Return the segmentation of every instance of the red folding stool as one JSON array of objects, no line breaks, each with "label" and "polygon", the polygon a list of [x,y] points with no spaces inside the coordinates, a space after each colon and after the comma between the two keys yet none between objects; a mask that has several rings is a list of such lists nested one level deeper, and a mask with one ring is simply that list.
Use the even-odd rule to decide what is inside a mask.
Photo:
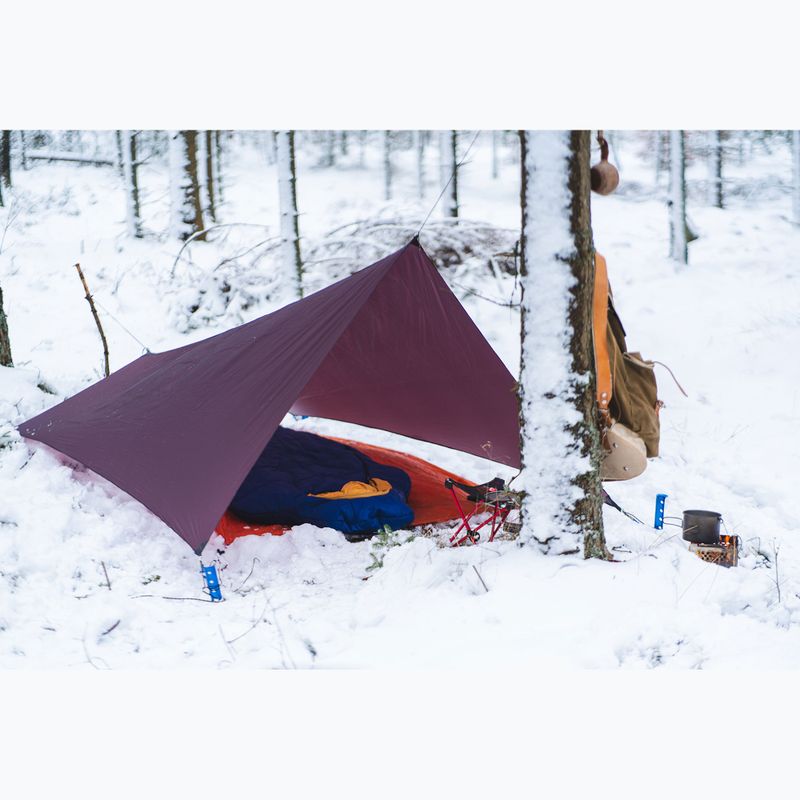
[{"label": "red folding stool", "polygon": [[[444,486],[451,491],[462,522],[450,539],[451,546],[461,546],[467,542],[476,543],[481,539],[480,531],[488,526],[489,530],[488,541],[492,541],[503,526],[512,510],[519,508],[518,496],[504,489],[506,484],[501,478],[497,477],[486,483],[473,486],[461,483],[450,478],[445,479]],[[475,504],[470,512],[465,511],[456,492],[456,487],[464,492],[468,501]],[[470,523],[475,514],[489,513],[488,518],[473,527]]]}]

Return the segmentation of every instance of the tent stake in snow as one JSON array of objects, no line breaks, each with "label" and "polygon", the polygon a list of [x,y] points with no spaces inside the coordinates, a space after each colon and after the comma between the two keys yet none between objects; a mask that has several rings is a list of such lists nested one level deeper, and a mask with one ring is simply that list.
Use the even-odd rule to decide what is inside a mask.
[{"label": "tent stake in snow", "polygon": [[85,297],[89,305],[99,332],[103,344],[104,360],[105,377],[110,376],[109,357],[109,353],[107,341],[91,294],[87,283],[79,263],[76,263],[75,266],[80,278],[86,293]]},{"label": "tent stake in snow", "polygon": [[216,568],[214,565],[204,566],[201,560],[200,565],[205,584],[212,602],[218,602],[223,600]]},{"label": "tent stake in snow", "polygon": [[658,530],[662,530],[664,526],[665,504],[666,504],[667,494],[660,493],[656,495],[654,522],[654,529]]}]

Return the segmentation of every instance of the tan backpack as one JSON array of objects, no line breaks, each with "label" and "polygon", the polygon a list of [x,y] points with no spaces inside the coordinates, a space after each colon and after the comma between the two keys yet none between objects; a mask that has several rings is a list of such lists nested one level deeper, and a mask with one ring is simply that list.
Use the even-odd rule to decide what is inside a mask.
[{"label": "tan backpack", "polygon": [[603,451],[600,479],[609,481],[631,479],[641,474],[647,466],[647,457],[657,457],[659,450],[660,428],[659,413],[662,403],[658,398],[654,366],[657,362],[644,360],[639,352],[628,352],[625,337],[625,331],[615,310],[608,280],[606,260],[599,254],[595,255],[595,280],[593,300],[593,326],[594,350],[597,380],[597,396]]}]

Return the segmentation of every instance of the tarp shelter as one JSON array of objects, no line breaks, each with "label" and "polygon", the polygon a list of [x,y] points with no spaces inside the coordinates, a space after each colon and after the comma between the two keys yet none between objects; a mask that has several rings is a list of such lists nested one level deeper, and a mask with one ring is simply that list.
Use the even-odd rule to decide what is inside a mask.
[{"label": "tarp shelter", "polygon": [[416,239],[404,248],[336,283],[265,316],[199,342],[162,353],[149,353],[19,427],[23,436],[46,443],[111,481],[151,510],[200,554],[237,490],[287,412],[346,421],[401,434],[484,457],[516,468],[520,465],[518,411],[514,379],[462,307]]}]

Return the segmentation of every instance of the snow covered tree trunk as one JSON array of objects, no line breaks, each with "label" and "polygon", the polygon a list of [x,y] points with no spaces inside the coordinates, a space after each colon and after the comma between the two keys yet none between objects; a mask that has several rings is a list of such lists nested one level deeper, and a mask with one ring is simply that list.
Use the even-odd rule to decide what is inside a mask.
[{"label": "snow covered tree trunk", "polygon": [[708,140],[709,156],[708,160],[709,178],[709,202],[714,206],[718,208],[723,208],[722,160],[723,158],[721,131],[708,131]]},{"label": "snow covered tree trunk", "polygon": [[267,162],[270,166],[276,164],[277,158],[276,150],[275,131],[266,131],[266,154]]},{"label": "snow covered tree trunk", "polygon": [[387,201],[391,200],[392,194],[392,171],[391,148],[391,132],[387,130],[383,134],[383,160],[384,182],[384,200]]},{"label": "snow covered tree trunk", "polygon": [[[204,229],[198,177],[197,160],[197,131],[191,130],[171,131],[169,139],[169,156],[171,211],[170,235],[183,241]],[[195,238],[205,239],[204,234]]]},{"label": "snow covered tree trunk", "polygon": [[367,144],[368,132],[363,130],[359,132],[359,155],[358,164],[360,168],[364,168],[365,164],[366,144]]},{"label": "snow covered tree trunk", "polygon": [[418,196],[420,200],[424,200],[425,190],[425,139],[424,132],[419,130],[414,130],[414,147],[417,158],[417,184]]},{"label": "snow covered tree trunk", "polygon": [[[122,134],[122,130],[115,130],[115,138],[117,149],[117,169],[120,178],[124,180],[123,144]],[[68,152],[71,148],[67,148]]]},{"label": "snow covered tree trunk", "polygon": [[492,170],[492,178],[497,179],[499,175],[499,153],[501,132],[493,129],[491,142],[492,144],[492,154],[491,158]]},{"label": "snow covered tree trunk", "polygon": [[126,225],[129,237],[142,239],[142,235],[136,156],[135,134],[129,130],[119,131],[121,149],[123,173],[126,201]]},{"label": "snow covered tree trunk", "polygon": [[348,139],[348,135],[346,130],[342,130],[339,135],[340,155],[347,156],[349,151]]},{"label": "snow covered tree trunk", "polygon": [[294,131],[277,131],[277,154],[280,214],[281,248],[284,277],[287,282],[293,282],[297,297],[303,297],[303,269],[301,257],[296,188],[296,176],[294,142]]},{"label": "snow covered tree trunk", "polygon": [[5,188],[11,188],[11,130],[2,130],[2,141],[0,145],[0,179]]},{"label": "snow covered tree trunk", "polygon": [[654,172],[654,182],[655,186],[658,186],[661,172],[661,131],[653,131]]},{"label": "snow covered tree trunk", "polygon": [[457,131],[440,131],[440,173],[442,188],[449,182],[443,201],[443,213],[446,218],[457,218],[459,210],[458,202],[457,137]]},{"label": "snow covered tree trunk", "polygon": [[208,177],[206,173],[206,149],[205,130],[198,130],[196,141],[196,152],[198,187],[201,209],[204,219],[208,219]]},{"label": "snow covered tree trunk", "polygon": [[670,212],[670,257],[683,264],[688,264],[688,245],[687,238],[684,140],[683,131],[673,129],[670,133],[670,198],[669,202]]},{"label": "snow covered tree trunk", "polygon": [[0,366],[9,367],[13,366],[6,315],[4,310],[2,288],[0,286]]},{"label": "snow covered tree trunk", "polygon": [[800,224],[800,131],[794,130],[792,133],[792,153],[793,175],[793,219],[796,224]]},{"label": "snow covered tree trunk", "polygon": [[584,557],[608,558],[603,532],[602,491],[599,476],[601,454],[595,398],[595,374],[592,333],[592,306],[594,279],[594,255],[590,211],[590,131],[520,131],[522,174],[521,194],[522,220],[520,277],[522,287],[520,401],[521,444],[523,467],[521,474],[523,539],[551,554],[583,553]]},{"label": "snow covered tree trunk", "polygon": [[198,131],[197,148],[198,176],[202,212],[205,219],[211,221],[216,221],[216,212],[214,202],[214,166],[213,161],[214,151],[212,131],[208,130]]}]

